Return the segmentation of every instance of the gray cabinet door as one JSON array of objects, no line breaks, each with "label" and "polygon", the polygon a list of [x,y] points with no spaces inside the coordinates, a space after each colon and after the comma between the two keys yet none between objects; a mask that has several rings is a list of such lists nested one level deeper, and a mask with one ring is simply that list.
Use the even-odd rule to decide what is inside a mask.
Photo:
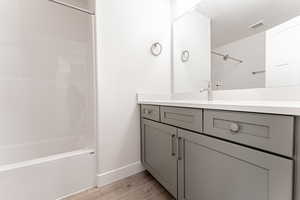
[{"label": "gray cabinet door", "polygon": [[144,167],[176,198],[177,194],[177,148],[177,144],[176,140],[177,136],[177,129],[173,127],[159,123],[154,122],[149,120],[143,119],[142,122],[142,160]]},{"label": "gray cabinet door", "polygon": [[178,130],[178,155],[179,159],[178,166],[178,200],[258,200],[292,200],[292,191],[293,161],[288,159],[258,151],[205,136],[182,130]]}]

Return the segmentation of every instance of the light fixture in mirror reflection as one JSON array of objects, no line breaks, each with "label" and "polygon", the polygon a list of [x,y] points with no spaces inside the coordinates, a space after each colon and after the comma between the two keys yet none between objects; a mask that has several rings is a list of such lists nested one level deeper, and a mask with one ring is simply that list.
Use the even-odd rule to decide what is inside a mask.
[{"label": "light fixture in mirror reflection", "polygon": [[[188,92],[197,92],[201,88],[207,87],[207,82],[211,80],[213,90],[241,89],[271,87],[281,87],[300,86],[300,56],[297,55],[300,50],[300,1],[290,0],[245,0],[241,1],[231,0],[198,0],[196,4],[194,0],[184,8],[177,6],[183,4],[182,0],[176,0],[174,5],[176,15],[173,21],[173,59],[173,90],[175,93]],[[189,53],[193,55],[193,59],[188,62],[181,62],[183,49],[189,49]]]}]

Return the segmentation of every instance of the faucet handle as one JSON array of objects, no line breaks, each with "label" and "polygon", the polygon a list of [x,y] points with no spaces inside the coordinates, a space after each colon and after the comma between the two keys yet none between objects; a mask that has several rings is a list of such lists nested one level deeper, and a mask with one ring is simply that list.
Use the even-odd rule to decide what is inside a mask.
[{"label": "faucet handle", "polygon": [[202,93],[209,90],[207,89],[209,88],[200,88],[200,93]]},{"label": "faucet handle", "polygon": [[208,81],[208,85],[207,83],[208,87],[206,88],[200,88],[200,93],[207,91],[210,92],[212,89],[211,81]]},{"label": "faucet handle", "polygon": [[210,80],[208,82],[208,89],[212,89],[212,84]]}]

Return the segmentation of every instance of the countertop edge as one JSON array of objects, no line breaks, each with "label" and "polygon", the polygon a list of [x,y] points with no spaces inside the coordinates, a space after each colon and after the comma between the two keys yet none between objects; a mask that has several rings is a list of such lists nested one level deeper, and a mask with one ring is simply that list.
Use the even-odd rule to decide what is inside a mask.
[{"label": "countertop edge", "polygon": [[140,100],[139,99],[138,104],[156,105],[167,106],[177,107],[198,108],[207,109],[220,110],[237,111],[246,112],[261,113],[272,114],[285,115],[300,116],[300,105],[295,106],[289,105],[282,105],[282,103],[278,103],[278,105],[259,105],[255,104],[251,105],[250,104],[246,105],[242,105],[237,103],[231,102],[227,102],[226,104],[218,103],[212,102],[214,103],[202,103],[204,102],[194,103],[181,101],[181,102],[170,100]]}]

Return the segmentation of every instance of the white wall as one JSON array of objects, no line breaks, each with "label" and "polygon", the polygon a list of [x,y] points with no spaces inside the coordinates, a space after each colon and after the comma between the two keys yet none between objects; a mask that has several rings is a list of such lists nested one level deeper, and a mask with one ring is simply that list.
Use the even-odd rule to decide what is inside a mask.
[{"label": "white wall", "polygon": [[[183,16],[175,21],[173,26],[174,30],[174,67],[173,71],[174,75],[174,92],[177,93],[198,92],[203,88],[208,88],[208,81],[210,80],[211,58],[210,54],[211,48],[210,19],[195,10],[187,13]],[[190,51],[190,59],[186,62],[182,62],[181,58],[182,56],[182,52],[186,50]]]},{"label": "white wall", "polygon": [[278,87],[295,86],[300,85],[300,60],[299,56],[300,46],[300,16],[290,20],[271,29],[266,32],[266,87]]},{"label": "white wall", "polygon": [[[170,48],[170,0],[97,0],[97,12],[98,60],[98,122],[99,130],[98,145],[99,185],[107,183],[118,178],[120,178],[140,170],[140,131],[139,108],[137,104],[136,97],[136,92],[169,93],[171,85]],[[150,45],[157,41],[161,42],[163,46],[163,52],[161,56],[157,57],[153,57],[150,53]]]},{"label": "white wall", "polygon": [[175,18],[180,16],[184,14],[188,11],[194,7],[199,3],[202,1],[200,0],[173,0],[174,4],[174,16]]},{"label": "white wall", "polygon": [[[229,59],[225,61],[222,57],[212,54],[212,83],[213,89],[217,89],[221,90],[232,89],[260,88],[265,87],[265,73],[260,73],[253,76],[252,72],[265,70],[265,32],[264,32],[236,41],[214,49],[213,51],[226,55],[227,54],[235,58],[237,58],[243,61],[243,64]],[[217,84],[222,86],[216,86]]]}]

